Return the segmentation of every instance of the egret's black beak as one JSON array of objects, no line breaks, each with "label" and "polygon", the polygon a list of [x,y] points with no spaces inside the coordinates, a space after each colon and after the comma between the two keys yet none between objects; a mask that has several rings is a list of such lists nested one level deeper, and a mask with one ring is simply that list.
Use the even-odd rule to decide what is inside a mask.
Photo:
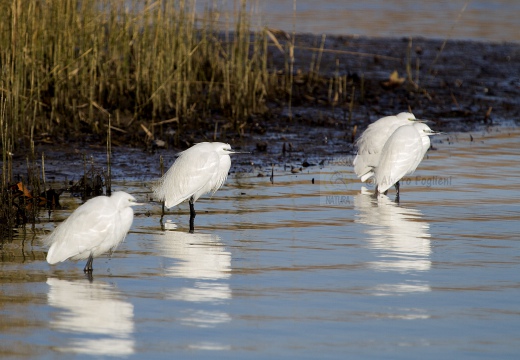
[{"label": "egret's black beak", "polygon": [[230,149],[232,150],[226,150],[231,154],[249,154],[252,152],[246,151],[237,151]]}]

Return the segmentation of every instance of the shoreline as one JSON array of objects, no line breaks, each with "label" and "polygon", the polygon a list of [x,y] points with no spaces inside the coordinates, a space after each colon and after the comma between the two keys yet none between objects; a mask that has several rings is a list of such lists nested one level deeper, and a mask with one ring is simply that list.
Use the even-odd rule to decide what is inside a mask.
[{"label": "shoreline", "polygon": [[[154,139],[165,141],[165,147],[158,150],[166,156],[171,156],[196,142],[207,141],[222,141],[239,148],[247,147],[255,151],[246,161],[267,165],[272,163],[283,164],[286,158],[297,157],[299,162],[332,152],[336,154],[351,154],[354,150],[353,142],[368,124],[383,116],[410,110],[418,117],[432,121],[431,127],[437,131],[450,132],[468,132],[494,125],[518,126],[520,122],[520,44],[492,44],[485,42],[464,41],[448,42],[438,57],[442,41],[427,39],[413,39],[411,46],[408,39],[391,40],[376,38],[337,36],[326,37],[322,48],[321,57],[319,75],[311,71],[303,72],[311,62],[321,41],[314,36],[301,34],[296,37],[294,72],[295,87],[290,112],[286,103],[270,103],[266,114],[248,117],[242,135],[224,127],[215,127],[215,121],[225,125],[225,119],[216,114],[210,120],[210,128],[185,131],[180,146],[174,146],[171,132],[175,124],[166,124],[154,135]],[[61,173],[58,169],[71,159],[76,161],[91,152],[98,153],[96,163],[103,162],[103,154],[106,144],[106,135],[86,133],[54,138],[35,134],[35,160],[40,162],[42,152],[53,154],[45,164],[46,171]],[[135,133],[112,132],[113,151],[127,153],[124,157],[134,161],[145,152],[151,154],[155,152],[148,135],[139,125],[148,123],[143,120],[134,124]],[[30,146],[18,146],[13,159],[13,176],[23,176],[27,173],[26,164],[30,154]],[[343,85],[347,92],[340,94],[347,101],[331,103],[328,96],[331,80],[343,78],[348,82]],[[417,80],[418,87],[406,80],[398,84],[385,84],[394,70],[406,77],[406,64],[414,64],[413,78]],[[272,67],[279,69],[284,60],[275,45],[269,48]],[[353,91],[355,102],[350,100]],[[331,143],[336,144],[331,151]]]}]

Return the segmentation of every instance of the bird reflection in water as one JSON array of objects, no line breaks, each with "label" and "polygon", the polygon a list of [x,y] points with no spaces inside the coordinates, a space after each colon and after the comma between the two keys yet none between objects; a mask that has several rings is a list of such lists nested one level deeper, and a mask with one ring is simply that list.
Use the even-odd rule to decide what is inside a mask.
[{"label": "bird reflection in water", "polygon": [[[422,219],[423,215],[419,210],[404,207],[392,201],[385,195],[381,195],[376,198],[370,196],[371,192],[364,190],[354,198],[354,205],[358,212],[355,222],[367,225],[365,233],[368,235],[367,242],[368,247],[373,250],[379,260],[370,263],[370,266],[379,271],[389,272],[393,271],[405,274],[428,271],[431,267],[430,225]],[[431,289],[427,283],[409,277],[406,282],[399,284],[386,284],[378,286],[381,295],[392,293],[423,292]]]},{"label": "bird reflection in water", "polygon": [[133,305],[124,301],[112,285],[98,281],[92,282],[85,280],[70,281],[53,278],[48,278],[46,282],[49,286],[48,299],[48,305],[61,309],[58,313],[54,315],[50,323],[51,327],[61,332],[74,334],[73,338],[66,345],[58,347],[60,351],[101,356],[126,356],[134,353],[134,341],[132,334],[134,330],[133,314]]},{"label": "bird reflection in water", "polygon": [[182,323],[189,326],[202,327],[215,327],[220,324],[231,321],[230,315],[223,311],[215,310],[213,305],[220,305],[231,299],[232,294],[228,281],[231,275],[231,253],[227,251],[217,235],[194,233],[186,233],[174,231],[167,231],[161,234],[156,235],[156,239],[165,257],[177,260],[173,262],[168,262],[164,270],[166,276],[189,279],[193,280],[192,286],[171,290],[167,296],[170,299],[198,303],[200,308],[188,310],[182,317]]}]

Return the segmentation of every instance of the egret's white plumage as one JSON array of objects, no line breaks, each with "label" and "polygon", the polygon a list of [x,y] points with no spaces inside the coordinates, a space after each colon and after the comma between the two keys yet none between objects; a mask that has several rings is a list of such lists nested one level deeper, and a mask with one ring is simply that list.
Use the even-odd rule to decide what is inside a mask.
[{"label": "egret's white plumage", "polygon": [[380,119],[369,125],[356,142],[358,150],[357,154],[353,162],[355,174],[364,182],[374,176],[373,168],[378,165],[382,150],[386,142],[396,129],[404,125],[413,124],[416,120],[415,116],[411,113],[403,112],[393,116],[387,116]]},{"label": "egret's white plumage", "polygon": [[384,193],[406,175],[413,173],[420,163],[430,146],[430,136],[435,134],[425,123],[415,122],[414,123],[398,127],[391,135],[385,143],[382,149],[378,164],[374,169],[375,182],[379,193]]},{"label": "egret's white plumage", "polygon": [[224,184],[231,166],[230,154],[235,153],[229,144],[217,142],[203,142],[197,144],[186,150],[180,153],[178,158],[164,175],[153,189],[155,195],[157,199],[164,202],[166,208],[170,208],[184,201],[189,200],[190,204],[190,231],[193,231],[193,218],[195,217],[194,204],[200,196],[210,192],[214,193]]},{"label": "egret's white plumage", "polygon": [[52,265],[69,259],[74,260],[89,259],[84,271],[92,271],[92,262],[94,258],[108,251],[112,251],[123,241],[133,222],[133,212],[132,205],[139,205],[134,197],[126,192],[119,191],[113,193],[110,197],[104,196],[99,196],[89,200],[78,208],[48,236],[43,241],[50,246],[47,256],[47,262]]},{"label": "egret's white plumage", "polygon": [[158,184],[154,188],[154,193],[158,200],[165,200],[165,207],[170,208],[186,200],[193,199],[193,203],[201,196],[209,192],[215,193],[222,186],[226,179],[231,165],[231,160],[229,154],[232,153],[231,145],[217,142],[212,143],[208,142],[201,142],[178,154],[180,155],[160,180]]}]

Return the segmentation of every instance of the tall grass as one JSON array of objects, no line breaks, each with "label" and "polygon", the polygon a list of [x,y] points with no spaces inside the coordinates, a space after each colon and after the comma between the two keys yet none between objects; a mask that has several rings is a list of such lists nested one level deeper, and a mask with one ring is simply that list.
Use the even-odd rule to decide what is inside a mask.
[{"label": "tall grass", "polygon": [[136,0],[0,0],[0,12],[3,16],[0,26],[0,92],[5,101],[5,124],[2,124],[2,139],[15,144],[23,136],[60,131],[77,131],[81,128],[100,133],[106,131],[107,121],[102,109],[116,115],[114,126],[124,128],[143,121],[151,124],[175,118],[178,130],[196,126],[214,112],[222,114],[236,130],[240,130],[248,115],[265,111],[265,97],[273,78],[267,72],[267,38],[264,32],[250,34],[249,17],[243,0],[236,27],[228,34],[222,33],[214,21],[218,16],[218,12],[207,10],[201,20],[196,18],[193,0],[150,1]]}]

